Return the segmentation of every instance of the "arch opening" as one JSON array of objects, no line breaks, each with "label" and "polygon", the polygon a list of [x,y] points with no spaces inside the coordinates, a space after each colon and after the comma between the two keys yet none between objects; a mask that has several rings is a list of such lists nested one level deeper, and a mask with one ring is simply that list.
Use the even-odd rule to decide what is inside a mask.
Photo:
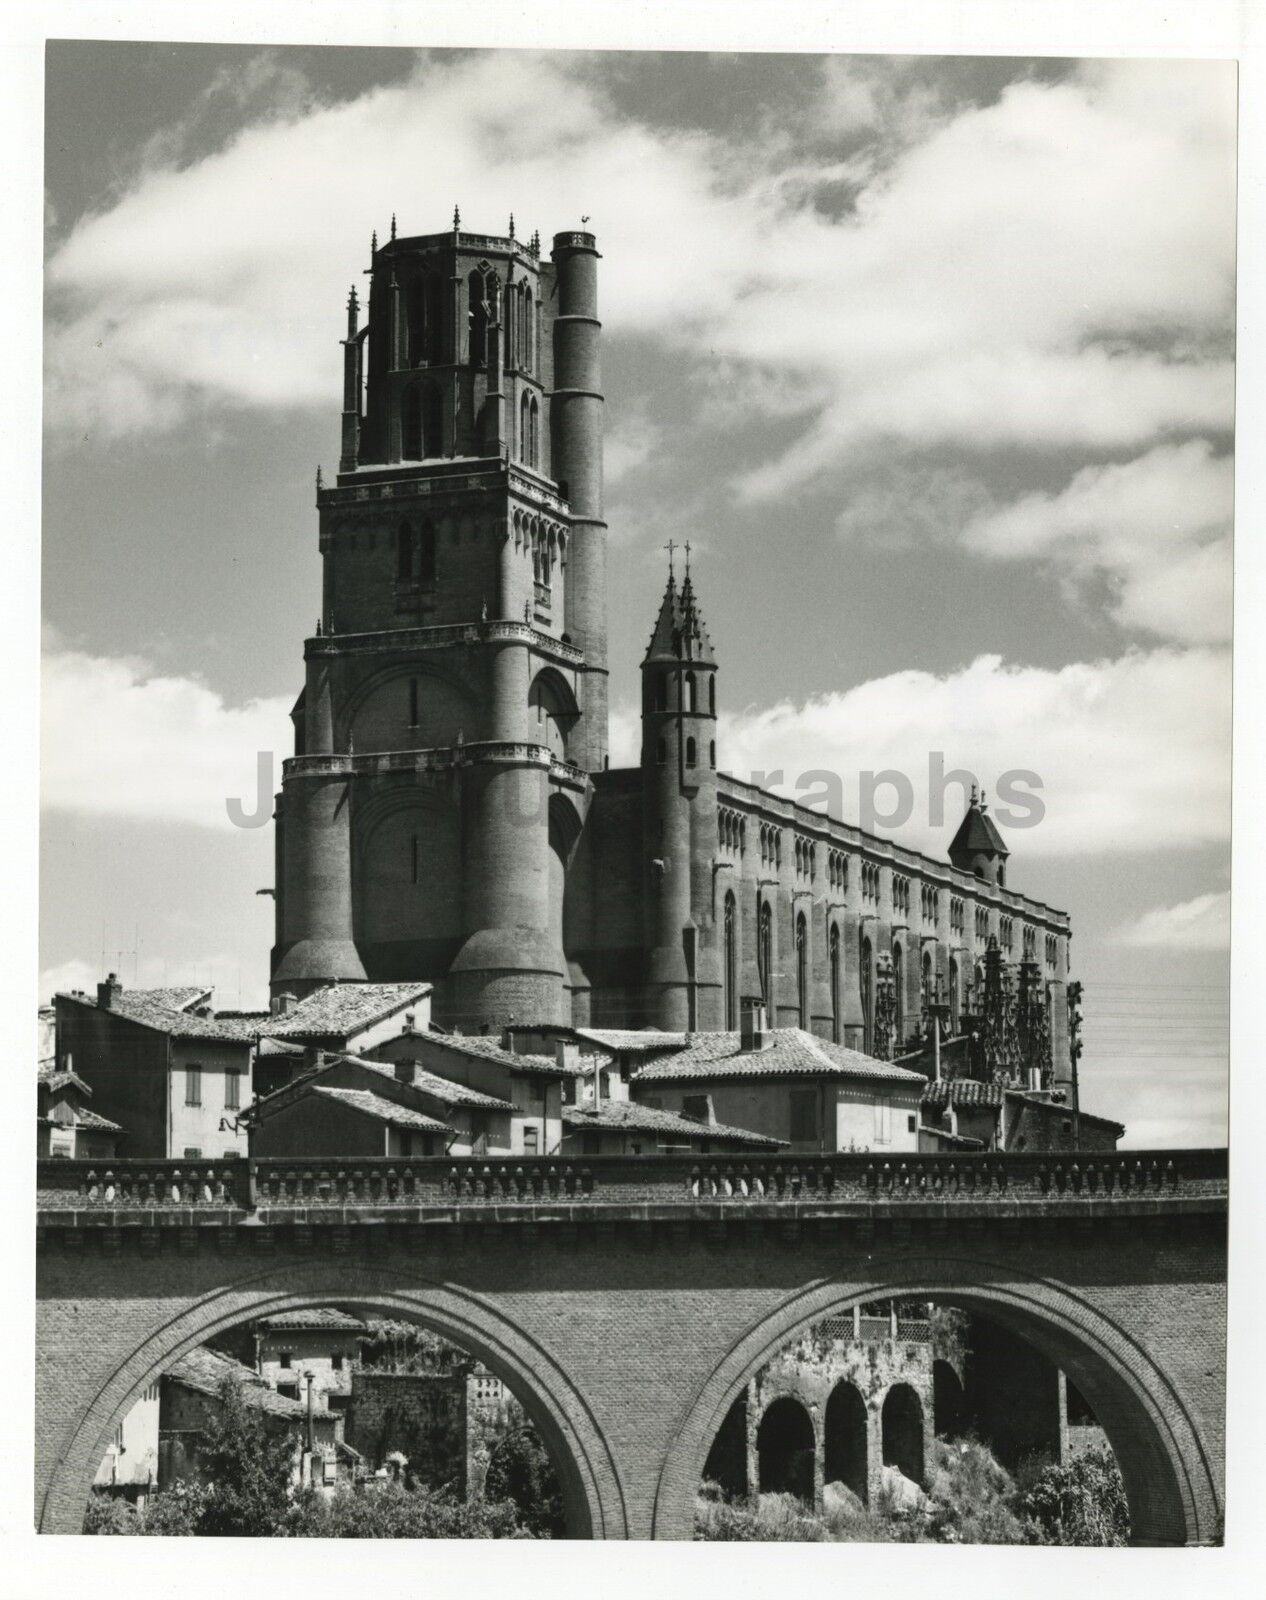
[{"label": "arch opening", "polygon": [[914,1389],[904,1382],[891,1386],[884,1400],[881,1415],[882,1465],[895,1467],[906,1478],[916,1484],[921,1484],[924,1476],[924,1422],[922,1405]]},{"label": "arch opening", "polygon": [[824,1478],[827,1483],[841,1483],[865,1505],[868,1501],[868,1419],[866,1406],[861,1394],[852,1382],[842,1381],[835,1385],[828,1398],[824,1414]]},{"label": "arch opening", "polygon": [[937,1359],[932,1363],[934,1431],[939,1438],[958,1438],[963,1431],[966,1423],[966,1405],[963,1385],[953,1366],[947,1360]]},{"label": "arch opening", "polygon": [[465,1353],[514,1396],[520,1406],[522,1425],[534,1427],[558,1476],[565,1534],[569,1538],[624,1537],[627,1525],[621,1488],[607,1446],[583,1399],[557,1361],[501,1313],[465,1291],[409,1277],[407,1288],[387,1288],[382,1281],[407,1277],[385,1267],[361,1268],[341,1263],[337,1300],[328,1293],[329,1269],[307,1273],[313,1287],[305,1292],[293,1288],[294,1270],[265,1273],[213,1295],[158,1329],[138,1348],[123,1356],[87,1405],[48,1476],[37,1516],[41,1532],[79,1532],[95,1475],[110,1442],[136,1402],[190,1351],[242,1338],[242,1331],[267,1318],[336,1306],[361,1318],[382,1317],[405,1321]]},{"label": "arch opening", "polygon": [[762,1493],[787,1493],[809,1505],[813,1505],[815,1443],[814,1426],[808,1412],[798,1400],[785,1396],[773,1400],[762,1415],[757,1432],[758,1474],[759,1488]]}]

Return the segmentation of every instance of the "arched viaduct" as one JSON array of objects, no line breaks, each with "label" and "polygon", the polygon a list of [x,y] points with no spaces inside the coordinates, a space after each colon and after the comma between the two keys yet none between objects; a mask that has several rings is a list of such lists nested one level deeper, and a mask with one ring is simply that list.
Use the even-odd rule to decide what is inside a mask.
[{"label": "arched viaduct", "polygon": [[1135,1543],[1200,1544],[1220,1538],[1224,1425],[1226,1152],[1168,1151],[1106,1156],[912,1156],[895,1163],[858,1155],[745,1167],[658,1156],[477,1162],[381,1161],[343,1170],[323,1162],[120,1163],[111,1169],[61,1161],[40,1163],[36,1519],[41,1531],[74,1532],[112,1427],[144,1387],[185,1349],[234,1324],[288,1308],[335,1303],[412,1317],[471,1349],[516,1389],[548,1442],[563,1478],[569,1531],[575,1537],[689,1538],[696,1486],[713,1436],[750,1377],[786,1343],[826,1316],[888,1296],[958,1304],[1011,1326],[1067,1371],[1103,1423],[1124,1471]]}]

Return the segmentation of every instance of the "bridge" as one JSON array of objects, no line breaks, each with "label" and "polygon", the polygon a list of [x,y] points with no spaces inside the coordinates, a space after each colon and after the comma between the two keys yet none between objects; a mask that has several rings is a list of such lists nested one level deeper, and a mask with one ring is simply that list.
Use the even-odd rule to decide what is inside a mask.
[{"label": "bridge", "polygon": [[289,1161],[38,1163],[36,1521],[42,1532],[78,1532],[91,1482],[117,1420],[181,1352],[234,1325],[287,1310],[332,1303],[414,1320],[467,1348],[516,1390],[552,1452],[562,1481],[569,1535],[584,1538],[690,1538],[695,1490],[713,1437],[747,1382],[780,1348],[824,1318],[879,1299],[926,1299],[965,1308],[1009,1326],[1069,1374],[1107,1431],[1125,1480],[1136,1544],[1207,1544],[1220,1538],[1223,1487],[1227,1152],[1164,1150],[1105,1154],[848,1155],[756,1161],[663,1157]]}]

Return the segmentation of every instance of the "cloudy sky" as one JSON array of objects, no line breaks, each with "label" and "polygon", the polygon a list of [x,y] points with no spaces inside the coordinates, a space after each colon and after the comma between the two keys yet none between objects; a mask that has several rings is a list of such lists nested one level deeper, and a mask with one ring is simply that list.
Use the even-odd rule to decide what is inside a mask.
[{"label": "cloudy sky", "polygon": [[1087,985],[1083,1104],[1128,1122],[1130,1142],[1221,1142],[1225,1132],[1236,79],[1232,65],[906,57],[557,54],[53,43],[47,56],[42,995],[118,966],[126,982],[214,981],[222,1005],[263,1001],[271,936],[271,829],[230,826],[226,796],[255,809],[258,751],[281,757],[320,591],[312,475],[337,461],[343,304],[394,210],[405,233],[445,227],[456,201],[469,228],[548,235],[589,215],[602,257],[615,759],[634,753],[636,670],[662,586],[666,539],[686,540],[721,666],[722,764],[737,774],[836,772],[844,814],[855,820],[861,770],[908,773],[918,802],[900,837],[941,854],[958,816],[957,788],[939,824],[926,802],[930,757],[994,785],[1010,769],[1039,775],[1044,817],[1010,833],[1012,884],[1073,914],[1075,971]]}]

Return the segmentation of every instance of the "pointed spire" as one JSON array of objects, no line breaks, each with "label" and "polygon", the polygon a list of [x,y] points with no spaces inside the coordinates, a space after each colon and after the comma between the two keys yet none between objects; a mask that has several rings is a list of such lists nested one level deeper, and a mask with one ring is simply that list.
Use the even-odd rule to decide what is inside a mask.
[{"label": "pointed spire", "polygon": [[378,249],[376,227],[371,234],[371,260],[375,257]]},{"label": "pointed spire", "polygon": [[534,258],[539,258],[540,252],[540,239],[539,228],[533,232],[531,244],[531,252]]},{"label": "pointed spire", "polygon": [[454,231],[460,230],[460,212],[459,208],[455,203],[452,224]]},{"label": "pointed spire", "polygon": [[515,238],[515,221],[513,212],[511,212],[509,218],[509,237],[512,242]]},{"label": "pointed spire", "polygon": [[393,210],[391,221],[390,235],[391,241],[395,241],[397,234],[397,222],[396,215]]},{"label": "pointed spire", "polygon": [[680,591],[677,586],[674,563],[675,541],[670,540],[666,546],[669,556],[669,575],[660,609],[648,648],[646,661],[656,656],[712,664],[715,660],[712,645],[698,607],[688,567]]}]

